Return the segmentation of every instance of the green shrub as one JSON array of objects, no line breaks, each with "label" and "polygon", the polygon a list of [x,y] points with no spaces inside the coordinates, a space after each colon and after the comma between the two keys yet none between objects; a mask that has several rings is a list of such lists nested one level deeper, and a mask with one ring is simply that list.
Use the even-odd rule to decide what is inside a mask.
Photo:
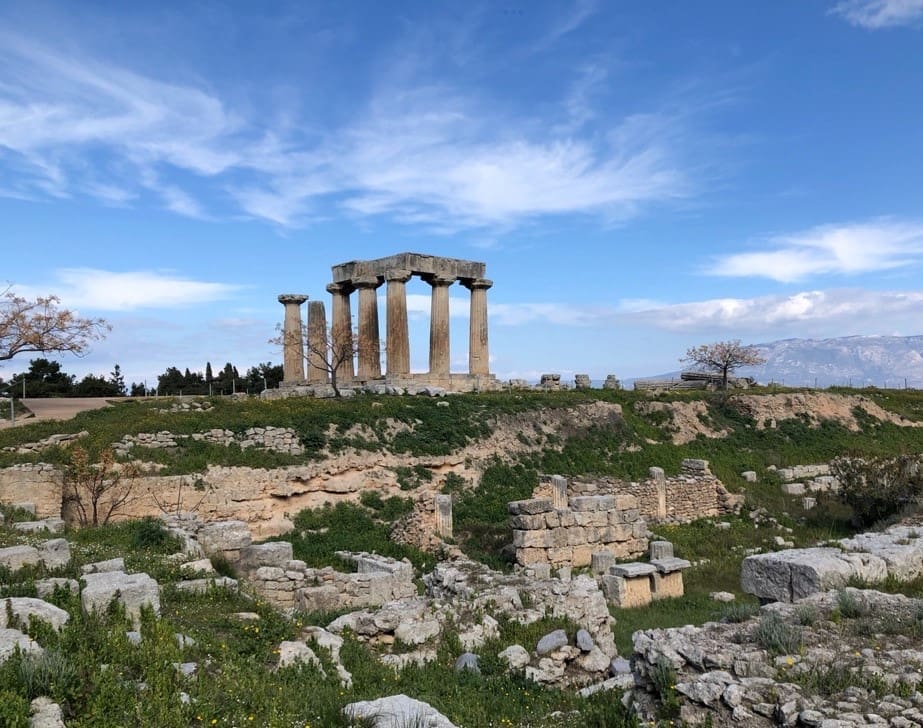
[{"label": "green shrub", "polygon": [[0,689],[0,726],[7,728],[29,728],[30,724],[30,704],[28,700],[21,695],[9,690],[4,690]]},{"label": "green shrub", "polygon": [[662,720],[672,720],[680,716],[680,703],[675,689],[677,676],[676,671],[666,659],[661,658],[651,668],[650,676],[656,691],[660,699],[660,705],[657,716]]},{"label": "green shrub", "polygon": [[874,457],[837,457],[831,463],[831,471],[840,483],[839,495],[853,509],[857,522],[861,525],[870,525],[899,513],[909,505],[917,502],[923,494],[923,460],[918,456],[900,455],[892,458]]},{"label": "green shrub", "polygon": [[722,621],[730,623],[737,623],[744,622],[759,613],[759,605],[752,602],[736,602],[725,605],[721,610],[720,614]]},{"label": "green shrub", "polygon": [[856,596],[855,592],[848,591],[844,589],[840,589],[837,594],[837,608],[840,614],[843,618],[852,619],[866,616],[868,612],[868,607],[866,603]]},{"label": "green shrub", "polygon": [[801,631],[787,623],[775,613],[770,613],[762,616],[753,634],[754,641],[773,655],[779,655],[794,654],[800,651],[803,643]]},{"label": "green shrub", "polygon": [[18,666],[19,678],[28,698],[32,699],[46,695],[59,702],[67,701],[75,695],[78,689],[78,672],[71,660],[59,650],[45,650],[42,654],[28,653],[22,655]]},{"label": "green shrub", "polygon": [[162,521],[149,516],[130,523],[131,544],[134,549],[150,551],[160,553],[170,553],[180,550],[182,546],[180,539],[169,532]]}]

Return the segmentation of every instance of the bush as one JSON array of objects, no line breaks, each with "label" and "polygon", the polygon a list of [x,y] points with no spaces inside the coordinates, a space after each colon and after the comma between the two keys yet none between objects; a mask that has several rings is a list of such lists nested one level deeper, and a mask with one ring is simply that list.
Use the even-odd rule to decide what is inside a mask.
[{"label": "bush", "polygon": [[29,728],[30,724],[30,702],[20,695],[9,690],[0,690],[0,725],[10,728]]},{"label": "bush", "polygon": [[748,620],[759,612],[759,605],[752,602],[735,603],[737,602],[726,605],[720,611],[722,621],[730,623],[740,623]]},{"label": "bush", "polygon": [[19,665],[19,677],[28,697],[32,699],[46,695],[58,701],[66,701],[77,692],[78,676],[76,668],[66,655],[56,650],[47,650],[40,654],[31,653],[22,655]]},{"label": "bush", "polygon": [[840,497],[853,509],[855,518],[859,525],[870,525],[899,513],[909,505],[918,501],[923,492],[923,474],[920,456],[901,455],[893,458],[876,458],[837,457],[831,463],[831,471],[840,483]]},{"label": "bush", "polygon": [[131,523],[131,541],[133,549],[151,551],[161,553],[167,553],[178,550],[181,545],[178,538],[172,535],[162,522],[149,516]]},{"label": "bush", "polygon": [[788,624],[776,614],[771,613],[765,615],[761,618],[753,636],[754,641],[774,655],[781,655],[798,653],[803,645],[801,631]]}]

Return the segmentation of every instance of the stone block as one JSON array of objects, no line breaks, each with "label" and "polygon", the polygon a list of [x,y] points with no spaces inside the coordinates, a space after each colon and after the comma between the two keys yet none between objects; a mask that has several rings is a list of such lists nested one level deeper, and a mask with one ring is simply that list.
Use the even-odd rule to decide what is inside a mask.
[{"label": "stone block", "polygon": [[517,563],[523,566],[529,566],[535,564],[540,564],[547,563],[549,559],[548,554],[546,549],[538,548],[525,548],[516,550],[516,557]]},{"label": "stone block", "polygon": [[544,514],[545,523],[545,527],[553,529],[561,526],[560,517],[560,512],[556,510],[548,513]]},{"label": "stone block", "polygon": [[652,602],[651,585],[651,580],[648,575],[631,578],[610,573],[603,576],[602,583],[602,588],[607,601],[610,605],[622,608],[630,608],[646,606]]},{"label": "stone block", "polygon": [[651,559],[650,564],[656,568],[659,573],[665,574],[683,570],[691,567],[691,563],[687,560],[674,557],[659,559]]},{"label": "stone block", "polygon": [[567,539],[567,546],[578,546],[587,544],[586,536],[586,532],[584,528],[578,526],[570,529],[566,529]]},{"label": "stone block", "polygon": [[231,552],[235,559],[240,551],[251,545],[252,539],[249,528],[245,522],[237,520],[229,520],[210,523],[206,524],[198,533],[198,540],[206,554]]},{"label": "stone block", "polygon": [[629,494],[619,494],[614,496],[615,500],[614,509],[621,511],[630,510],[639,508],[639,503],[636,496]]},{"label": "stone block", "polygon": [[529,515],[518,515],[510,517],[510,524],[511,528],[521,530],[533,530],[546,528],[546,519],[557,515],[553,513]]},{"label": "stone block", "polygon": [[605,496],[577,496],[570,499],[571,508],[575,511],[608,511],[615,507],[615,496],[603,495]]},{"label": "stone block", "polygon": [[546,655],[560,648],[568,645],[568,639],[566,633],[563,629],[559,629],[543,636],[538,642],[536,648],[536,653],[540,656]]},{"label": "stone block", "polygon": [[120,557],[103,561],[86,564],[81,567],[82,575],[110,572],[121,572],[125,570],[124,558]]},{"label": "stone block", "polygon": [[553,534],[556,531],[563,531],[563,529],[556,529],[554,531],[546,530],[535,530],[531,531],[519,530],[514,530],[512,534],[513,545],[517,548],[547,548],[553,546]]},{"label": "stone block", "polygon": [[568,534],[571,529],[561,528],[555,528],[550,531],[552,539],[550,545],[548,546],[556,548],[563,547],[568,545]]},{"label": "stone block", "polygon": [[550,500],[540,499],[531,499],[515,501],[508,503],[508,512],[512,515],[531,515],[548,512],[554,510]]},{"label": "stone block", "polygon": [[673,558],[674,554],[673,543],[666,541],[651,541],[649,545],[649,557],[652,561],[658,559]]},{"label": "stone block", "polygon": [[667,573],[661,573],[657,572],[652,575],[651,586],[652,598],[655,600],[661,599],[682,597],[684,594],[684,584],[681,570]]},{"label": "stone block", "polygon": [[286,566],[287,562],[293,559],[293,548],[291,542],[280,541],[246,546],[240,550],[238,566],[244,572],[254,571],[263,566],[273,566],[282,567]]},{"label": "stone block", "polygon": [[804,510],[810,510],[816,507],[817,501],[816,497],[804,497],[802,500],[802,506]]},{"label": "stone block", "polygon": [[14,621],[20,622],[24,625],[28,625],[32,619],[40,620],[46,622],[56,631],[60,631],[70,618],[68,612],[41,599],[22,597],[12,597],[5,599],[0,599],[0,628],[8,628],[14,625],[8,623],[8,616],[12,614]]},{"label": "stone block", "polygon": [[752,483],[757,482],[757,475],[755,471],[745,471],[741,473],[741,476],[745,482]]},{"label": "stone block", "polygon": [[47,569],[55,569],[64,567],[70,562],[71,554],[69,544],[67,540],[62,538],[47,540],[40,544],[38,548],[39,556]]},{"label": "stone block", "polygon": [[6,662],[17,650],[24,654],[34,654],[39,655],[45,652],[40,645],[28,636],[15,629],[5,628],[7,629],[0,629],[0,664]]},{"label": "stone block", "polygon": [[557,512],[559,518],[561,527],[571,527],[577,524],[576,518],[574,512],[570,510],[561,510]]},{"label": "stone block", "polygon": [[610,550],[594,551],[591,556],[591,571],[595,574],[601,574],[606,573],[611,566],[615,564],[615,556]]},{"label": "stone block", "polygon": [[793,483],[784,483],[781,487],[784,494],[792,496],[803,496],[806,491],[806,487],[804,483],[800,482]]},{"label": "stone block", "polygon": [[532,565],[531,570],[534,578],[539,580],[544,579],[551,579],[551,564],[547,563],[536,563]]},{"label": "stone block", "polygon": [[91,613],[105,613],[114,598],[122,605],[135,626],[139,625],[141,609],[145,606],[150,606],[156,615],[160,613],[159,585],[154,579],[145,573],[129,574],[122,572],[103,572],[83,575],[85,586],[81,593],[81,600],[84,610]]},{"label": "stone block", "polygon": [[552,548],[547,550],[547,559],[552,565],[571,564],[573,557],[573,549],[570,547],[562,547],[560,548]]},{"label": "stone block", "polygon": [[14,572],[28,565],[38,565],[41,560],[39,551],[32,546],[20,545],[0,549],[0,565]]},{"label": "stone block", "polygon": [[589,566],[591,564],[593,548],[589,545],[582,545],[578,546],[574,546],[572,551],[571,564],[573,567],[578,568]]},{"label": "stone block", "polygon": [[60,589],[71,594],[77,594],[80,590],[79,582],[75,579],[63,578],[58,577],[56,578],[51,578],[36,580],[35,584],[37,596],[42,599],[53,594],[56,589]]},{"label": "stone block", "polygon": [[294,604],[297,609],[309,612],[327,612],[336,610],[344,606],[341,600],[339,590],[333,586],[319,586],[299,589],[294,593]]},{"label": "stone block", "polygon": [[639,577],[646,577],[657,571],[656,567],[652,564],[640,562],[629,562],[631,563],[616,564],[610,567],[609,572],[611,574],[631,579]]}]

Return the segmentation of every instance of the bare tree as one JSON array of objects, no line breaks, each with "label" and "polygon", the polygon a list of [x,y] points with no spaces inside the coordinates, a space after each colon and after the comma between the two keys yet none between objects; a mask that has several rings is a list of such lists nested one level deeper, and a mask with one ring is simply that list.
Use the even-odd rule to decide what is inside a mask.
[{"label": "bare tree", "polygon": [[87,352],[90,342],[103,338],[111,328],[104,319],[79,318],[74,312],[59,306],[61,300],[56,296],[38,297],[32,300],[16,295],[8,288],[0,296],[0,361],[8,360],[23,352],[68,352],[79,356]]},{"label": "bare tree", "polygon": [[688,349],[685,356],[679,361],[690,363],[708,371],[712,371],[720,374],[722,378],[722,389],[727,390],[729,373],[742,366],[751,366],[765,363],[765,359],[754,346],[743,346],[739,340],[729,340],[702,345]]},{"label": "bare tree", "polygon": [[88,453],[82,447],[76,446],[71,451],[70,463],[65,470],[63,482],[62,504],[63,510],[73,513],[81,526],[105,524],[134,499],[133,489],[140,470],[135,465],[117,463],[112,449],[102,450],[98,463],[91,463]]},{"label": "bare tree", "polygon": [[[354,329],[349,337],[339,336],[337,331],[329,329],[322,345],[316,345],[309,337],[301,352],[308,367],[315,367],[325,372],[328,376],[336,397],[341,397],[339,380],[341,371],[346,364],[354,359],[360,350],[358,332]],[[301,337],[298,333],[287,334],[281,330],[281,325],[277,325],[279,335],[269,340],[269,343],[284,347],[289,340],[296,346],[300,346],[302,342]]]}]

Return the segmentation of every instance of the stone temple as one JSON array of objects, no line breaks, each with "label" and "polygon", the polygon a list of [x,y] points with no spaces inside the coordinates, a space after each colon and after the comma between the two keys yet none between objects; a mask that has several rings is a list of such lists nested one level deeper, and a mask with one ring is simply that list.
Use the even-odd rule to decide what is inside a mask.
[{"label": "stone temple", "polygon": [[[278,299],[286,307],[283,331],[284,353],[284,387],[323,387],[329,384],[329,362],[342,359],[336,369],[338,386],[366,386],[382,384],[405,388],[440,387],[450,391],[480,391],[497,388],[497,380],[489,371],[487,292],[493,283],[485,277],[486,265],[480,262],[414,253],[403,253],[378,259],[351,261],[332,266],[332,282],[326,287],[332,298],[332,319],[329,326],[330,342],[324,304],[318,300],[308,303],[307,343],[303,333],[301,306],[309,297],[301,294],[281,294]],[[418,276],[431,286],[431,304],[428,373],[411,373],[406,284],[412,276]],[[450,372],[449,288],[457,282],[470,291],[469,357],[467,374]],[[382,362],[377,289],[386,284],[384,372]],[[358,316],[354,335],[352,294],[357,291]],[[326,358],[320,352],[349,351],[350,356]]]}]

